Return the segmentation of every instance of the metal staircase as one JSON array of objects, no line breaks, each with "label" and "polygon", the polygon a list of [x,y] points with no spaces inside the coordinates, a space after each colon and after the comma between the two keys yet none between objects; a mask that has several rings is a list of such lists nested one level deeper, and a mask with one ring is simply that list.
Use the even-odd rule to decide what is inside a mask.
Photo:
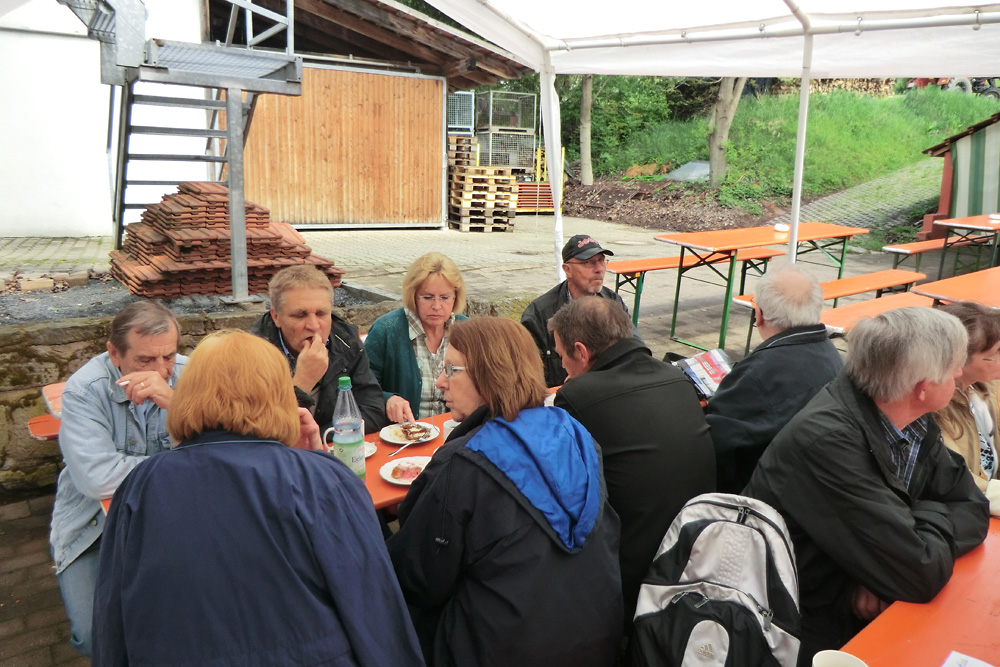
[{"label": "metal staircase", "polygon": [[[251,0],[227,0],[231,7],[226,44],[176,42],[145,37],[146,8],[140,0],[56,0],[70,8],[87,27],[89,36],[101,42],[101,78],[118,92],[118,114],[109,114],[109,151],[115,149],[113,200],[115,247],[121,249],[127,213],[155,203],[175,185],[192,180],[227,183],[229,196],[234,301],[248,301],[244,203],[243,148],[257,94],[301,95],[302,61],[294,55],[293,26],[293,0],[286,0],[285,15],[254,4]],[[254,47],[284,30],[287,44],[284,52],[266,51]],[[246,46],[233,46],[239,16],[243,17]],[[148,124],[139,117],[152,108],[160,108],[158,123]],[[225,111],[226,128],[219,128],[220,111]],[[263,19],[264,30],[255,30]],[[164,118],[162,108],[171,110]]]}]

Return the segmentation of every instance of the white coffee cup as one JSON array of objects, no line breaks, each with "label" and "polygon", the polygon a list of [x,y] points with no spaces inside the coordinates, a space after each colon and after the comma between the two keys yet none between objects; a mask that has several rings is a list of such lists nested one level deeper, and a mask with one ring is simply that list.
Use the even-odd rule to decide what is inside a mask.
[{"label": "white coffee cup", "polygon": [[786,233],[790,231],[790,225],[783,223],[776,223],[774,226],[774,230],[779,233]]},{"label": "white coffee cup", "polygon": [[443,439],[447,440],[451,433],[457,426],[460,422],[453,420],[448,420],[443,423],[442,428]]},{"label": "white coffee cup", "polygon": [[867,667],[866,663],[851,654],[837,650],[826,650],[816,653],[812,663],[813,667]]}]

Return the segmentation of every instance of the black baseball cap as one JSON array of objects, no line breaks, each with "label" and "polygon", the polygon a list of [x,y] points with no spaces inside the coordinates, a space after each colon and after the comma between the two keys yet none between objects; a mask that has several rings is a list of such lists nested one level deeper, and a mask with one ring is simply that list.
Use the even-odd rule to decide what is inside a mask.
[{"label": "black baseball cap", "polygon": [[602,248],[600,244],[590,236],[585,234],[580,234],[572,236],[562,249],[562,256],[564,263],[574,258],[586,261],[598,254],[602,253],[607,256],[613,256],[614,252]]}]

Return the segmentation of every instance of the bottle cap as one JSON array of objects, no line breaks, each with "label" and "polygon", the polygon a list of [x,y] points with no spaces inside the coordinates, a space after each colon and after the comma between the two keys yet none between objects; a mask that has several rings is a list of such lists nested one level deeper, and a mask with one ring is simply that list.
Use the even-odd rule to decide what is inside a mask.
[{"label": "bottle cap", "polygon": [[351,379],[349,376],[341,376],[338,380],[338,388],[341,390],[349,390],[352,388]]}]

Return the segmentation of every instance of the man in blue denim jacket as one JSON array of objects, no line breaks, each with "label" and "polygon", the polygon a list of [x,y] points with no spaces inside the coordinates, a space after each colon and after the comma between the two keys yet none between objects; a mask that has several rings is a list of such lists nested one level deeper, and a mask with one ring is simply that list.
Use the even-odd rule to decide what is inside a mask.
[{"label": "man in blue denim jacket", "polygon": [[50,540],[62,597],[71,623],[71,644],[88,657],[91,652],[92,607],[97,577],[99,545],[106,518],[99,501],[110,498],[129,472],[150,455],[171,448],[165,422],[175,382],[187,359],[177,354],[180,330],[175,316],[158,302],[142,301],[127,306],[113,319],[106,352],[92,359],[68,379],[63,395],[59,443],[65,465],[59,477],[51,527]]}]

